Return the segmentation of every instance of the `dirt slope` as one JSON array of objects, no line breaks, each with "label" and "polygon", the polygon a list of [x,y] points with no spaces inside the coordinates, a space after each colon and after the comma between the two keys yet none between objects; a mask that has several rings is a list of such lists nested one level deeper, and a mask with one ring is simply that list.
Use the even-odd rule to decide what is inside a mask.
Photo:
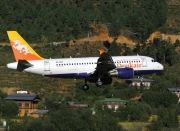
[{"label": "dirt slope", "polygon": [[[100,41],[107,41],[111,42],[115,39],[114,38],[109,36],[109,32],[107,27],[106,25],[94,24],[95,25],[91,25],[91,27],[95,33],[97,35],[91,36],[77,40],[76,39],[76,44],[79,44],[87,41],[91,42]],[[118,36],[117,41],[116,39],[117,43],[122,43],[133,44],[135,43],[131,40],[130,40],[124,36],[123,35],[119,35],[121,36]],[[69,42],[71,43],[69,44],[73,44],[73,40]]]},{"label": "dirt slope", "polygon": [[147,41],[153,41],[154,38],[162,38],[164,40],[169,40],[173,43],[175,43],[175,42],[177,39],[180,40],[180,35],[172,35],[166,34],[162,34],[159,32],[155,32],[151,34]]},{"label": "dirt slope", "polygon": [[[105,25],[92,25],[91,27],[95,33],[96,34],[95,36],[91,36],[84,38],[76,40],[76,44],[80,44],[88,41],[91,42],[102,41],[106,41],[106,40],[110,42],[111,42],[115,39],[114,38],[109,36],[109,32],[107,26]],[[153,41],[154,38],[162,38],[164,40],[170,40],[173,44],[178,38],[180,41],[180,35],[174,35],[162,34],[159,32],[155,32],[150,35],[151,36],[147,39],[147,43],[149,41]],[[126,37],[122,35],[118,36],[118,37],[116,41],[117,43],[121,43],[121,44],[125,43],[129,45],[135,45],[136,43],[132,40],[131,40]],[[73,39],[71,42],[70,40],[70,44],[74,44],[74,43]]]}]

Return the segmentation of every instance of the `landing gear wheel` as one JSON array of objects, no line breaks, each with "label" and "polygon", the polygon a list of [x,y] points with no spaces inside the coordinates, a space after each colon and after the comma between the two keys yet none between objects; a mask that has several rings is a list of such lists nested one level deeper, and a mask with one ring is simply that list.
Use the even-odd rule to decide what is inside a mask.
[{"label": "landing gear wheel", "polygon": [[88,90],[89,88],[90,87],[86,84],[84,85],[83,85],[82,89],[84,90]]},{"label": "landing gear wheel", "polygon": [[99,81],[99,79],[96,83],[97,88],[98,87],[102,86],[102,81]]}]

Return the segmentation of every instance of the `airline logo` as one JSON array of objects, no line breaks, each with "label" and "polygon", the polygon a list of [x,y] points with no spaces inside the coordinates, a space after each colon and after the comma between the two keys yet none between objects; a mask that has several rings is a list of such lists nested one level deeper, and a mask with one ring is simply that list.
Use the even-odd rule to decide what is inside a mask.
[{"label": "airline logo", "polygon": [[29,51],[28,47],[22,44],[21,44],[19,40],[14,40],[12,43],[14,44],[12,45],[14,49],[18,50],[19,52],[24,54],[25,55],[29,54],[33,54],[33,53]]},{"label": "airline logo", "polygon": [[138,63],[134,64],[131,63],[127,64],[116,64],[116,67],[123,67],[136,68],[142,67],[142,64],[136,64]]},{"label": "airline logo", "polygon": [[116,66],[117,67],[123,67],[136,68],[142,67],[142,62],[141,64],[139,59],[128,60],[130,59],[125,60],[127,59],[123,59],[121,60],[115,60],[117,61]]}]

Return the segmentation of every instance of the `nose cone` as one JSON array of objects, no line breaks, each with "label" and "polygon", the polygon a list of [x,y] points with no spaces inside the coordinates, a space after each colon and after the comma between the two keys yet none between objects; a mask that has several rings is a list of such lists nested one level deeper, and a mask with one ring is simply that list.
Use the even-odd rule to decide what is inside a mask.
[{"label": "nose cone", "polygon": [[164,68],[162,64],[158,63],[158,66],[159,70],[163,70]]},{"label": "nose cone", "polygon": [[5,66],[8,68],[13,69],[17,69],[17,62],[13,62],[15,63],[9,63]]}]

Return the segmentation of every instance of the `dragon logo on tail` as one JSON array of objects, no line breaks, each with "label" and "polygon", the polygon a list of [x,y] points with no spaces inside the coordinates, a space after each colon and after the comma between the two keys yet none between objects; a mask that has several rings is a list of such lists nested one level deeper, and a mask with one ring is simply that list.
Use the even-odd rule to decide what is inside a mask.
[{"label": "dragon logo on tail", "polygon": [[14,40],[13,43],[13,48],[19,51],[20,53],[24,53],[24,55],[30,54],[34,54],[33,53],[29,51],[28,47],[22,44],[21,44],[19,40]]}]

